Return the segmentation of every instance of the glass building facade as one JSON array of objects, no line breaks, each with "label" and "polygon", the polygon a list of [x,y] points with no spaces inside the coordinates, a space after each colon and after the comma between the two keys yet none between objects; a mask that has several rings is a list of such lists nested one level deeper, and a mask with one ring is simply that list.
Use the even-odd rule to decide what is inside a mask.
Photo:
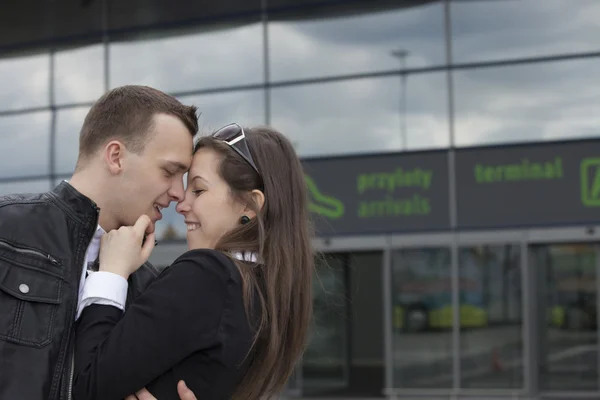
[{"label": "glass building facade", "polygon": [[[600,71],[600,2],[596,0],[424,0],[354,1],[264,0],[208,2],[141,0],[135,2],[93,1],[42,2],[33,10],[24,2],[15,7],[2,6],[0,33],[0,194],[46,191],[71,175],[77,158],[79,129],[91,104],[107,90],[126,84],[147,84],[200,108],[200,132],[207,132],[233,121],[249,125],[270,124],[292,139],[300,156],[322,158],[361,154],[412,152],[486,145],[592,138],[599,137]],[[293,396],[383,396],[447,398],[451,396],[517,398],[600,398],[600,360],[597,305],[600,267],[599,240],[593,227],[563,226],[550,229],[534,228],[374,235],[316,238],[314,248],[325,256],[318,259],[315,286],[315,323],[310,345],[289,386]],[[161,242],[152,258],[156,265],[166,266],[185,249],[185,226],[172,205],[157,228]],[[472,309],[472,297],[479,298],[477,311]]]}]

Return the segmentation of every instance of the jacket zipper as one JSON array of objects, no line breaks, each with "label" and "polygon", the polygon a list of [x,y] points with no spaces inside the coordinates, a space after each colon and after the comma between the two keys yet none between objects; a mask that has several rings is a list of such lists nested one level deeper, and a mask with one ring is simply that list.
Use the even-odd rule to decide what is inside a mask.
[{"label": "jacket zipper", "polygon": [[[74,376],[74,361],[75,357],[74,353],[75,349],[75,345],[73,343],[73,347],[71,350],[71,359],[69,377],[69,382],[67,390],[67,400],[72,400],[72,392]],[[94,209],[96,212],[96,217],[92,225],[92,231],[90,236],[92,237],[97,225],[98,221],[98,216],[100,209],[94,202],[93,205]],[[75,306],[75,311],[73,315],[75,314],[78,306],[77,301],[78,303],[78,294],[76,289],[74,295],[75,302],[74,300]],[[69,332],[69,340],[71,340],[71,332]],[[71,325],[69,329],[73,329],[73,325]]]},{"label": "jacket zipper", "polygon": [[74,350],[73,348],[71,362],[71,367],[69,383],[68,390],[68,395],[67,400],[71,400],[72,398],[72,389],[74,374]]},{"label": "jacket zipper", "polygon": [[39,251],[24,248],[13,245],[4,240],[0,240],[0,247],[4,247],[15,251],[24,254],[29,254],[44,258],[49,261],[54,265],[58,266],[61,264],[55,258],[48,254],[43,253]]}]

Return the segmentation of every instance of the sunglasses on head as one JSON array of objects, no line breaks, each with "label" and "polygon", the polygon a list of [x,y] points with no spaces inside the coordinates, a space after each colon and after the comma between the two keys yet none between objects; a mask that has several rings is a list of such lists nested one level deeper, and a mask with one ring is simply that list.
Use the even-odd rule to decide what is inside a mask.
[{"label": "sunglasses on head", "polygon": [[232,148],[250,164],[260,177],[260,173],[253,159],[248,146],[243,128],[236,123],[232,123],[223,127],[213,134],[212,137],[222,141],[229,145]]}]

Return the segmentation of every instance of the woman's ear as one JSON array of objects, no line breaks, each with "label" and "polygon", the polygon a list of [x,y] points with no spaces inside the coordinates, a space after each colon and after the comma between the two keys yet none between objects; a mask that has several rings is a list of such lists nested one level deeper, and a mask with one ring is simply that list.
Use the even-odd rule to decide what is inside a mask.
[{"label": "woman's ear", "polygon": [[[251,197],[253,202],[256,206],[258,210],[262,210],[265,201],[265,197],[262,191],[255,189],[250,194]],[[244,215],[246,215],[251,218],[254,218],[256,215],[255,211],[253,211],[253,208],[248,205],[247,205],[244,211]]]},{"label": "woman's ear", "polygon": [[258,210],[262,210],[263,206],[264,208],[265,197],[263,192],[257,189],[256,189],[251,192],[252,199],[253,197],[254,202],[257,206]]}]

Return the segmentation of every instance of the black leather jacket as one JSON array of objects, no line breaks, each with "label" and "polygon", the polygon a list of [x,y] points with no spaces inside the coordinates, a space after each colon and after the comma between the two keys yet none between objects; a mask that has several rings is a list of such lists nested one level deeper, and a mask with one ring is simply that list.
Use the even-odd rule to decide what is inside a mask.
[{"label": "black leather jacket", "polygon": [[[23,194],[0,197],[0,400],[70,400],[73,369],[74,328],[79,286],[85,254],[97,226],[99,210],[95,203],[75,190],[69,183],[62,182],[54,190],[40,194]],[[148,286],[159,273],[151,264],[147,263],[129,278],[127,305]]]}]

